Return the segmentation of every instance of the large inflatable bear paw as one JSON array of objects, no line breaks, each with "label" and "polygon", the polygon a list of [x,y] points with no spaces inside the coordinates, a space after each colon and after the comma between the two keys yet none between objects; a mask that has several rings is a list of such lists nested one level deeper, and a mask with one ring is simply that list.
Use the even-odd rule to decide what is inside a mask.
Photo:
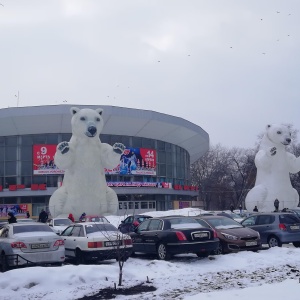
[{"label": "large inflatable bear paw", "polygon": [[273,156],[276,154],[276,149],[277,151],[276,147],[272,147],[270,150],[270,155]]},{"label": "large inflatable bear paw", "polygon": [[122,155],[125,149],[125,145],[124,145],[121,143],[115,143],[113,146],[113,151],[118,154]]},{"label": "large inflatable bear paw", "polygon": [[69,143],[67,142],[62,142],[58,145],[57,149],[62,153],[60,154],[64,154],[68,152],[70,148],[69,145]]}]

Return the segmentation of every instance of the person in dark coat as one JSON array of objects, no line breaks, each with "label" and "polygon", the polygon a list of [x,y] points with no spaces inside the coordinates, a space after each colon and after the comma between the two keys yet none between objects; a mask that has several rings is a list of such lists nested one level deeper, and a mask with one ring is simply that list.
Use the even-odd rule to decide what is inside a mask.
[{"label": "person in dark coat", "polygon": [[26,218],[30,218],[30,214],[28,210],[26,213]]},{"label": "person in dark coat", "polygon": [[277,199],[276,198],[274,202],[275,212],[278,212],[279,210],[279,200]]},{"label": "person in dark coat", "polygon": [[253,212],[258,212],[258,209],[256,205],[253,210]]},{"label": "person in dark coat", "polygon": [[38,223],[39,222],[46,223],[48,219],[48,215],[46,211],[43,209],[42,209],[39,215]]},{"label": "person in dark coat", "polygon": [[10,212],[7,214],[8,218],[8,222],[9,224],[13,223],[17,223],[17,220],[12,212]]}]

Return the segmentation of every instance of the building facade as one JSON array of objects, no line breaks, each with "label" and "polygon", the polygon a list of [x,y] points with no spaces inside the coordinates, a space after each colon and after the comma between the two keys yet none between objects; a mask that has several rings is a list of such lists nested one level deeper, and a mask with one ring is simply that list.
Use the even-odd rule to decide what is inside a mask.
[{"label": "building facade", "polygon": [[[53,106],[20,107],[0,109],[0,218],[5,216],[6,212],[12,208],[22,214],[25,210],[29,210],[33,216],[37,216],[41,208],[47,207],[52,194],[60,185],[63,178],[63,170],[54,169],[52,160],[57,144],[63,141],[69,141],[71,136],[71,115],[70,110],[72,106],[95,109],[99,107],[103,108],[104,127],[100,137],[101,141],[112,145],[116,142],[121,142],[126,146],[127,154],[120,163],[119,167],[113,170],[106,170],[106,178],[108,185],[112,187],[118,195],[119,203],[119,215],[152,210],[166,210],[190,205],[192,201],[197,200],[198,192],[197,188],[190,185],[190,165],[203,155],[209,149],[209,135],[200,127],[184,119],[152,111],[109,106],[58,105]],[[141,154],[140,160],[130,163],[131,154]],[[150,164],[147,159],[147,154],[154,158]],[[43,155],[48,158],[48,162],[41,159]],[[123,164],[128,166],[125,171],[121,168]]]}]

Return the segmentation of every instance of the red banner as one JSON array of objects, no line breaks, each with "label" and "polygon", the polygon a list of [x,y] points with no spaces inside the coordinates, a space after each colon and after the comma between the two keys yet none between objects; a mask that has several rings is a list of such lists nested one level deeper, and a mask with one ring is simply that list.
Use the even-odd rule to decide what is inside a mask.
[{"label": "red banner", "polygon": [[56,150],[57,145],[48,144],[48,145],[43,144],[41,145],[33,145],[33,174],[36,175],[58,174],[64,174],[64,171],[58,168],[57,167],[54,162],[54,157]]}]

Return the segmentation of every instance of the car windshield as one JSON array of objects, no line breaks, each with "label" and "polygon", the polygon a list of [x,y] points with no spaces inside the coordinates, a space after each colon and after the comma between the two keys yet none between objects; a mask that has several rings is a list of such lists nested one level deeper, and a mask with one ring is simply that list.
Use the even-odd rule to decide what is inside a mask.
[{"label": "car windshield", "polygon": [[45,224],[39,224],[35,225],[31,224],[30,225],[14,226],[13,229],[13,233],[15,234],[29,232],[53,232],[53,231],[50,227]]},{"label": "car windshield", "polygon": [[118,231],[118,229],[114,226],[111,224],[106,223],[104,224],[90,224],[85,226],[86,230],[86,234],[88,234],[96,232],[101,232],[114,231]]},{"label": "car windshield", "polygon": [[54,226],[67,226],[71,224],[73,222],[69,219],[57,219],[55,220],[54,221]]},{"label": "car windshield", "polygon": [[217,229],[225,229],[238,228],[243,227],[241,224],[237,222],[232,219],[225,217],[223,218],[207,218],[206,221],[213,227]]},{"label": "car windshield", "polygon": [[193,228],[202,228],[203,226],[196,221],[196,220],[188,218],[172,218],[174,219],[170,219],[170,224],[172,229],[176,229]]}]

